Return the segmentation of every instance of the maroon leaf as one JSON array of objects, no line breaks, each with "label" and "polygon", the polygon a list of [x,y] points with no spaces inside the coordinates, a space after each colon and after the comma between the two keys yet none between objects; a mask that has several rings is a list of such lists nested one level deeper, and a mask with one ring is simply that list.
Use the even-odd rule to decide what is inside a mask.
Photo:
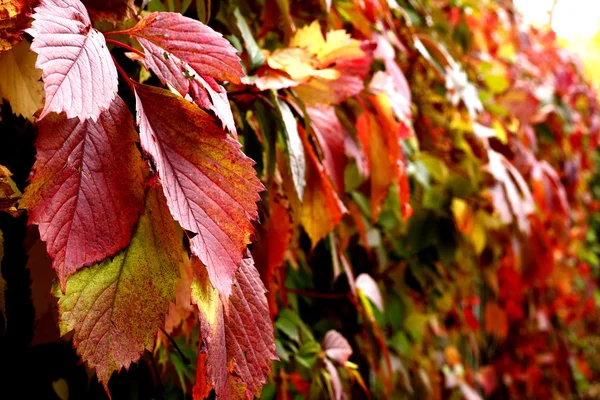
[{"label": "maroon leaf", "polygon": [[266,290],[254,265],[252,258],[246,258],[242,262],[236,276],[236,284],[233,289],[228,308],[228,319],[224,315],[224,308],[217,293],[206,278],[206,273],[202,265],[197,265],[196,276],[192,289],[192,300],[198,305],[201,324],[201,334],[204,339],[204,345],[200,345],[206,356],[199,359],[198,371],[205,371],[206,375],[197,376],[195,391],[202,398],[206,391],[199,388],[213,387],[218,399],[239,398],[234,394],[244,394],[249,400],[260,396],[262,385],[265,384],[271,367],[271,361],[277,359],[273,333],[266,296]]},{"label": "maroon leaf", "polygon": [[96,121],[91,120],[67,119],[62,115],[51,114],[39,122],[39,136],[36,142],[37,158],[34,167],[35,172],[19,206],[28,208],[29,223],[39,225],[41,239],[46,241],[48,253],[54,258],[53,265],[57,272],[61,286],[64,290],[67,277],[84,266],[100,261],[128,245],[143,204],[143,163],[135,145],[136,135],[131,114],[122,100],[118,96],[111,104],[110,108],[102,112]]},{"label": "maroon leaf", "polygon": [[253,161],[240,152],[240,144],[231,138],[214,122],[213,118],[188,101],[165,90],[144,85],[136,84],[137,117],[140,130],[142,148],[154,161],[163,185],[171,213],[183,228],[195,234],[191,239],[192,250],[207,267],[211,282],[225,299],[229,297],[234,276],[253,231],[251,220],[258,218],[256,202],[261,198],[258,194],[263,188],[253,168]]},{"label": "maroon leaf", "polygon": [[139,60],[148,69],[153,70],[162,82],[171,84],[183,97],[189,94],[201,107],[209,109],[217,115],[228,130],[235,134],[235,125],[225,90],[216,83],[215,79],[239,83],[243,73],[235,48],[219,33],[198,21],[183,16],[177,13],[152,13],[144,18],[135,27],[123,32],[136,38],[145,51],[145,58],[141,59],[135,54],[131,57]]},{"label": "maroon leaf", "polygon": [[92,27],[88,14],[83,4],[78,0],[41,0],[39,6],[35,8],[32,27],[26,31],[34,37],[31,49],[39,55],[35,66],[43,71],[42,75],[46,97],[45,105],[39,118],[43,118],[50,112],[65,112],[69,118],[76,117],[97,119],[101,112],[109,107],[116,96],[118,86],[117,73],[103,35]]}]

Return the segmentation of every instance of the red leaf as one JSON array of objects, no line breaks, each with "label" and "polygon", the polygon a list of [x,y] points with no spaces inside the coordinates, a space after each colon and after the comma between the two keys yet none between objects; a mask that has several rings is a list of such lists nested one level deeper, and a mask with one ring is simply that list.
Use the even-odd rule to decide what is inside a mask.
[{"label": "red leaf", "polygon": [[54,260],[52,265],[56,270],[63,290],[68,276],[85,266],[100,261],[127,246],[143,206],[143,163],[135,145],[136,139],[132,116],[123,101],[118,96],[108,109],[102,112],[95,122],[90,119],[81,121],[76,118],[68,119],[53,113],[39,122],[39,136],[36,142],[37,158],[34,168],[35,172],[20,205],[28,209],[29,223],[39,225],[41,239],[47,242],[47,250]]},{"label": "red leaf", "polygon": [[205,342],[200,344],[201,350],[206,352],[206,358],[198,360],[204,363],[197,368],[206,371],[206,381],[202,375],[196,385],[198,394],[205,394],[206,390],[199,390],[207,383],[214,388],[218,399],[231,399],[260,397],[262,386],[266,382],[271,366],[271,361],[277,359],[274,339],[267,301],[265,294],[266,290],[254,265],[251,257],[243,260],[236,274],[236,284],[233,288],[228,310],[228,318],[224,318],[224,308],[217,293],[211,286],[201,265],[197,265],[196,276],[192,291],[192,296],[199,309],[202,336]]},{"label": "red leaf", "polygon": [[270,200],[270,212],[266,221],[262,223],[256,242],[253,247],[253,253],[257,269],[260,271],[262,279],[268,286],[268,298],[269,308],[273,317],[277,314],[277,303],[276,298],[279,291],[279,283],[277,277],[277,272],[284,262],[287,249],[292,237],[292,228],[290,215],[286,207],[278,197],[272,196]]},{"label": "red leaf", "polygon": [[78,353],[91,367],[95,367],[99,379],[107,389],[111,374],[124,368],[128,369],[131,363],[137,361],[143,351],[153,349],[158,328],[163,326],[169,303],[175,299],[175,287],[180,274],[179,270],[181,261],[180,239],[175,224],[169,214],[160,187],[154,186],[148,190],[145,213],[141,217],[130,244],[123,252],[101,263],[79,271],[69,278],[65,294],[60,296],[59,303],[61,335],[74,330],[73,341]]},{"label": "red leaf", "polygon": [[303,197],[300,219],[310,239],[313,247],[339,224],[343,215],[347,210],[337,195],[329,179],[326,175],[323,167],[319,162],[312,146],[308,141],[305,133],[303,129],[299,127],[300,134],[307,157],[306,184]]},{"label": "red leaf", "polygon": [[34,37],[31,49],[39,55],[35,66],[43,71],[42,75],[46,97],[45,105],[39,117],[43,118],[50,112],[65,112],[69,118],[76,117],[83,119],[90,118],[96,120],[102,111],[109,108],[117,93],[118,84],[117,73],[103,35],[92,27],[88,14],[83,4],[78,0],[41,0],[39,6],[35,8],[32,27],[26,31]]},{"label": "red leaf", "polygon": [[[147,69],[152,69],[163,83],[170,83],[183,97],[189,93],[200,106],[212,110],[221,120],[224,126],[235,134],[235,125],[225,90],[215,82],[215,79],[240,83],[240,78],[244,75],[235,48],[219,33],[198,21],[185,17],[178,13],[151,13],[141,20],[132,29],[121,32],[135,37],[143,48],[146,58],[140,60]],[[136,55],[132,58],[139,59]]]},{"label": "red leaf", "polygon": [[253,168],[253,161],[240,152],[240,144],[225,133],[208,114],[184,99],[165,90],[144,85],[135,84],[138,124],[140,125],[141,146],[153,159],[162,182],[171,213],[183,228],[196,235],[190,238],[193,253],[206,265],[211,282],[226,300],[231,293],[231,285],[253,230],[251,221],[258,217],[256,202],[261,198],[258,194],[263,188]]},{"label": "red leaf", "polygon": [[344,172],[346,161],[344,141],[344,132],[340,122],[332,106],[317,105],[313,107],[307,107],[307,112],[310,118],[312,128],[317,137],[324,155],[324,159],[323,164],[328,174],[331,178],[336,188],[339,193],[344,193]]}]

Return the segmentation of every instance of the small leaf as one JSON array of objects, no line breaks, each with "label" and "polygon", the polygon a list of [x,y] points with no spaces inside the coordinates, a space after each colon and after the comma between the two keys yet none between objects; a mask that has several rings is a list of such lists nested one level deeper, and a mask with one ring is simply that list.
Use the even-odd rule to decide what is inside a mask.
[{"label": "small leaf", "polygon": [[371,276],[365,273],[361,273],[356,280],[356,285],[357,289],[372,302],[376,305],[378,309],[382,312],[384,311],[384,306],[382,297],[379,288],[376,283]]},{"label": "small leaf", "polygon": [[322,347],[326,355],[331,359],[337,362],[341,365],[345,365],[345,364],[349,359],[353,352],[352,348],[348,342],[345,337],[335,330],[331,330],[326,333],[322,343]]},{"label": "small leaf", "polygon": [[45,241],[63,290],[68,276],[85,266],[102,260],[127,246],[143,206],[143,177],[144,165],[135,144],[137,139],[132,116],[124,102],[117,96],[109,109],[102,111],[97,120],[66,119],[64,115],[51,114],[39,122],[39,135],[36,141],[37,154],[33,176],[19,205],[28,210],[30,224],[38,224],[41,238]]},{"label": "small leaf", "polygon": [[144,350],[152,350],[158,328],[163,326],[169,303],[175,299],[175,285],[180,276],[179,270],[181,261],[180,240],[165,203],[165,199],[158,185],[152,185],[146,197],[146,209],[139,222],[130,244],[125,250],[113,258],[80,271],[69,278],[65,294],[55,291],[59,298],[59,307],[61,335],[74,330],[73,341],[78,353],[90,366],[95,368],[99,379],[107,390],[109,379],[112,373],[124,367],[128,369],[131,363],[137,361]]},{"label": "small leaf", "polygon": [[21,193],[14,182],[11,178],[12,174],[7,168],[0,164],[0,212],[7,212],[12,215],[17,215],[19,211],[16,209],[15,205],[20,197],[21,197]]},{"label": "small leaf", "polygon": [[216,125],[212,117],[188,101],[168,91],[136,83],[135,88],[138,121],[142,148],[154,161],[164,188],[168,204],[172,214],[182,227],[196,235],[191,238],[192,251],[207,267],[211,283],[226,300],[231,293],[231,285],[243,254],[253,232],[252,220],[258,218],[256,202],[260,199],[259,193],[263,188],[253,168],[253,161],[240,152],[240,144],[232,139]]},{"label": "small leaf", "polygon": [[41,0],[33,15],[32,27],[26,31],[33,36],[32,50],[39,54],[35,67],[42,70],[46,98],[44,107],[39,117],[41,119],[51,112],[65,112],[69,118],[78,117],[83,119],[90,118],[95,121],[103,110],[109,108],[117,93],[118,84],[117,73],[103,35],[92,27],[86,8],[79,0]]},{"label": "small leaf", "polygon": [[35,112],[43,106],[43,85],[41,81],[42,72],[35,68],[36,58],[35,53],[29,51],[29,43],[26,41],[22,41],[10,50],[0,55],[0,70],[3,72],[0,75],[0,96],[10,102],[13,113],[28,119],[32,120]]}]

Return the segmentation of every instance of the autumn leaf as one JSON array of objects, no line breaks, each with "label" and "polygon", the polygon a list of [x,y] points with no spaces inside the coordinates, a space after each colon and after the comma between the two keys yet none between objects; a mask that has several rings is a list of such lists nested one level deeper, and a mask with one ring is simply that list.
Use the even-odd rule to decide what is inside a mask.
[{"label": "autumn leaf", "polygon": [[370,172],[371,204],[371,221],[376,221],[380,214],[382,205],[389,192],[391,185],[397,183],[400,190],[401,202],[403,208],[403,213],[407,213],[407,206],[409,198],[407,177],[404,165],[403,153],[399,140],[408,136],[406,125],[395,121],[388,98],[384,92],[372,97],[370,99],[376,111],[374,115],[366,111],[359,116],[356,123],[357,135],[363,147],[368,163]]},{"label": "autumn leaf", "polygon": [[28,210],[30,224],[38,224],[41,238],[45,241],[63,290],[67,277],[83,267],[102,260],[127,246],[140,212],[143,208],[143,183],[144,165],[135,144],[137,139],[131,114],[123,101],[118,96],[111,104],[110,108],[101,112],[97,120],[72,118],[68,119],[63,115],[52,114],[39,122],[39,135],[36,143],[37,155],[33,176],[19,205]]},{"label": "autumn leaf", "polygon": [[256,242],[253,246],[253,254],[256,266],[261,275],[262,280],[266,283],[268,291],[267,295],[270,311],[272,316],[277,315],[277,297],[279,285],[283,283],[277,279],[277,272],[284,265],[285,257],[288,247],[292,238],[292,223],[289,211],[278,196],[271,196],[269,203],[269,215],[262,224],[258,232]]},{"label": "autumn leaf", "polygon": [[11,172],[7,168],[0,164],[0,212],[7,212],[10,214],[15,215],[19,212],[15,206],[17,202],[21,196],[21,193],[15,184],[11,177],[12,176]]},{"label": "autumn leaf", "polygon": [[252,167],[253,161],[240,152],[240,144],[228,136],[209,115],[188,101],[168,91],[136,83],[137,122],[140,127],[141,145],[145,152],[153,159],[164,188],[168,204],[172,214],[184,229],[189,230],[192,251],[207,267],[211,282],[225,300],[229,297],[237,268],[253,231],[252,221],[258,217],[256,203],[260,198],[258,192],[264,189]]},{"label": "autumn leaf", "polygon": [[219,33],[198,21],[185,17],[180,14],[162,12],[149,14],[130,29],[120,32],[135,37],[144,50],[145,58],[141,58],[133,53],[131,57],[140,61],[148,69],[152,70],[164,84],[169,83],[184,97],[189,94],[198,105],[215,113],[230,132],[236,133],[235,125],[225,90],[215,80],[240,83],[240,78],[244,75],[235,48]]},{"label": "autumn leaf", "polygon": [[26,41],[22,41],[10,50],[0,54],[0,70],[3,72],[0,75],[0,96],[10,102],[13,113],[28,119],[32,120],[35,112],[43,106],[43,85],[40,80],[42,75],[41,71],[35,68],[36,57],[35,53],[29,51],[29,43]]},{"label": "autumn leaf", "polygon": [[412,117],[411,105],[412,101],[409,85],[402,71],[396,61],[396,52],[389,41],[383,35],[376,35],[377,48],[373,56],[384,60],[385,71],[377,71],[372,78],[370,85],[371,90],[385,92],[388,96],[395,115],[401,121],[408,124]]},{"label": "autumn leaf", "polygon": [[313,247],[339,224],[342,217],[347,211],[334,189],[330,180],[327,176],[323,167],[320,163],[311,144],[306,137],[304,130],[300,127],[300,134],[307,157],[306,188],[302,201],[300,220],[310,238]]},{"label": "autumn leaf", "polygon": [[257,71],[258,77],[255,82],[256,86],[261,90],[293,87],[298,96],[306,105],[329,104],[337,104],[344,100],[357,94],[364,88],[363,79],[370,69],[371,57],[363,50],[361,41],[352,38],[343,30],[335,30],[323,35],[318,20],[298,30],[292,38],[288,48],[277,49],[267,57],[266,65]]},{"label": "autumn leaf", "polygon": [[310,118],[311,127],[317,138],[324,156],[323,161],[323,166],[331,179],[338,193],[344,193],[344,173],[346,162],[344,139],[344,131],[333,107],[329,106],[318,105],[313,107],[307,107],[306,110]]},{"label": "autumn leaf", "polygon": [[[95,121],[103,110],[108,109],[117,94],[118,83],[117,73],[103,35],[92,26],[87,12],[83,4],[78,0],[41,0],[33,15],[32,27],[25,31],[33,36],[31,50],[39,54],[35,67],[41,69],[46,98],[44,107],[39,117],[41,119],[51,112],[65,112],[69,118],[77,117],[83,119],[90,118]],[[65,52],[65,48],[72,49]]]},{"label": "autumn leaf", "polygon": [[79,271],[68,279],[65,295],[58,289],[54,292],[59,298],[60,327],[62,335],[74,330],[73,341],[79,355],[95,369],[98,377],[106,389],[112,372],[128,369],[131,363],[137,361],[144,350],[152,350],[158,328],[163,326],[169,303],[175,299],[175,285],[180,276],[179,270],[181,261],[180,241],[175,225],[170,216],[160,186],[154,183],[148,190],[145,213],[141,217],[129,246],[113,258]]},{"label": "autumn leaf", "polygon": [[22,34],[29,22],[30,18],[30,8],[33,2],[30,0],[0,0],[0,54],[5,51],[9,50],[16,44],[22,40]]},{"label": "autumn leaf", "polygon": [[205,371],[205,376],[198,376],[194,392],[199,395],[194,398],[202,399],[206,391],[199,388],[206,386],[214,388],[218,399],[252,399],[259,396],[271,368],[271,361],[276,360],[274,339],[267,301],[265,294],[266,290],[254,265],[252,258],[244,258],[236,274],[236,280],[229,303],[227,317],[218,292],[211,286],[204,267],[198,263],[192,289],[192,299],[198,306],[203,341],[200,345],[199,353],[207,355],[199,358],[198,371]]}]

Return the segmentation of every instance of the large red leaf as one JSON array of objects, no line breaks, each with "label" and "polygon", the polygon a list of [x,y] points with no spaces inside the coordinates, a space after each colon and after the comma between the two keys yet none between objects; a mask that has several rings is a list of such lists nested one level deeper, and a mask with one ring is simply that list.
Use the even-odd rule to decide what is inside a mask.
[{"label": "large red leaf", "polygon": [[28,210],[30,223],[38,225],[41,237],[46,243],[63,290],[68,276],[84,266],[100,261],[127,246],[143,206],[143,162],[135,144],[137,139],[132,116],[123,101],[117,96],[108,110],[102,111],[97,121],[66,118],[62,115],[52,114],[39,122],[39,136],[36,142],[37,158],[34,167],[35,172],[20,204]]},{"label": "large red leaf", "polygon": [[65,112],[69,118],[76,117],[97,119],[101,111],[108,108],[116,95],[118,86],[117,73],[103,35],[92,27],[88,14],[83,4],[78,0],[41,0],[33,15],[34,20],[31,28],[26,31],[33,36],[32,51],[38,53],[36,67],[42,70],[46,100],[44,108],[39,118],[43,118],[50,112]]},{"label": "large red leaf", "polygon": [[138,120],[142,147],[153,159],[163,184],[171,213],[183,228],[195,234],[191,239],[192,250],[207,267],[211,282],[225,298],[229,297],[234,276],[253,231],[251,220],[258,218],[256,202],[260,199],[259,193],[263,188],[253,168],[253,161],[240,152],[240,144],[231,138],[214,122],[213,118],[188,101],[165,90],[144,85],[135,84]]},{"label": "large red leaf", "polygon": [[136,38],[144,50],[146,58],[140,59],[145,67],[154,71],[163,83],[169,82],[182,96],[189,94],[201,107],[210,109],[220,118],[224,126],[233,133],[235,133],[234,121],[225,90],[216,83],[215,79],[239,83],[243,73],[235,48],[219,33],[198,21],[185,17],[179,13],[151,13],[137,23],[135,27],[123,32]]},{"label": "large red leaf", "polygon": [[266,290],[254,265],[252,258],[246,258],[242,262],[236,276],[236,284],[233,289],[228,309],[228,316],[224,317],[224,308],[217,291],[213,289],[206,276],[205,270],[202,265],[197,265],[196,274],[192,289],[192,300],[198,305],[201,324],[201,334],[204,342],[200,344],[200,354],[206,354],[199,361],[196,385],[194,389],[194,399],[205,398],[207,386],[214,388],[218,399],[236,399],[245,398],[249,400],[260,396],[262,385],[266,383],[272,360],[277,360],[272,326],[265,294]]},{"label": "large red leaf", "polygon": [[94,266],[79,271],[68,279],[66,291],[63,296],[58,290],[61,334],[74,330],[73,342],[83,360],[96,369],[98,378],[107,389],[109,379],[112,373],[137,361],[144,350],[152,350],[158,329],[163,325],[170,301],[175,300],[175,287],[180,274],[181,254],[179,234],[166,206],[165,199],[158,185],[152,185],[146,197],[146,210],[140,219],[130,244],[125,250],[114,257]]}]

